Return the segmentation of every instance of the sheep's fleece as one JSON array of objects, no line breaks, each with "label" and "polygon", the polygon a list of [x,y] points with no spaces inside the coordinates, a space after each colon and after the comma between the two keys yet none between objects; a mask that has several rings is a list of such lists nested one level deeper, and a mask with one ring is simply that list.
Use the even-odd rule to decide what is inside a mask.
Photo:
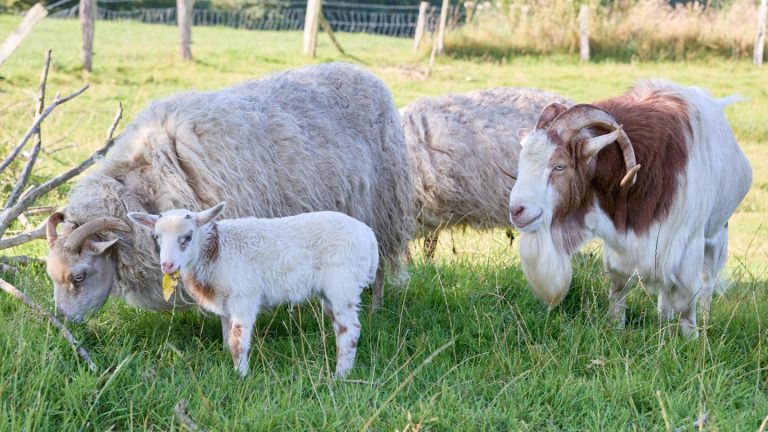
[{"label": "sheep's fleece", "polygon": [[508,197],[514,181],[500,172],[497,164],[516,176],[520,145],[517,132],[523,128],[533,128],[543,108],[555,101],[572,107],[573,102],[555,94],[529,88],[496,88],[442,97],[420,99],[400,109],[414,186],[416,211],[421,235],[437,229],[458,225],[467,225],[480,229],[509,226]]},{"label": "sheep's fleece", "polygon": [[[155,102],[137,116],[97,168],[74,187],[65,214],[64,232],[98,216],[113,216],[127,221],[127,212],[159,213],[172,208],[188,208],[197,212],[226,200],[228,207],[224,217],[280,217],[313,211],[332,210],[345,213],[369,225],[376,234],[382,261],[395,271],[414,231],[411,182],[400,119],[388,89],[382,81],[360,68],[340,62],[296,69],[245,82],[217,91],[180,93]],[[132,226],[133,233],[111,233],[121,238],[115,254],[120,295],[131,303],[154,309],[167,309],[175,306],[161,299],[161,275],[155,243],[148,231]]]}]

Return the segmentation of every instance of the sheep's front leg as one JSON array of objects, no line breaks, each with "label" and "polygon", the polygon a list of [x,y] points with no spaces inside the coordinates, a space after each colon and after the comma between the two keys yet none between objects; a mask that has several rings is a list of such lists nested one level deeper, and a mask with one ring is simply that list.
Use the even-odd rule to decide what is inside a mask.
[{"label": "sheep's front leg", "polygon": [[255,323],[255,314],[253,317],[247,316],[232,316],[228,343],[234,365],[243,377],[248,373],[248,365],[250,342],[254,321]]},{"label": "sheep's front leg", "polygon": [[336,340],[336,377],[344,377],[353,366],[356,354],[356,350],[361,329],[357,313],[359,301],[340,305],[323,305],[332,317]]}]

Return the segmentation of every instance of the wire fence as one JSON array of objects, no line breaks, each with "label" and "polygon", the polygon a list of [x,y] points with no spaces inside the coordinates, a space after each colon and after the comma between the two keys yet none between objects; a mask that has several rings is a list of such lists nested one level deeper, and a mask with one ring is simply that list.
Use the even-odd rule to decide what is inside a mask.
[{"label": "wire fence", "polygon": [[[334,31],[347,32],[360,32],[398,37],[414,37],[419,10],[419,6],[376,5],[332,0],[323,2],[323,13]],[[216,10],[199,8],[193,10],[193,26],[223,26],[251,30],[295,31],[303,29],[307,2],[292,0],[273,1],[265,0],[246,9],[234,10]],[[121,9],[110,7],[115,4],[128,2],[132,0],[98,0],[97,14],[99,20],[122,21],[135,21],[141,23],[175,25],[177,11],[176,7]],[[71,0],[76,4],[67,6],[70,1],[62,1],[58,3],[59,7],[49,13],[49,18],[74,19],[79,17],[79,8],[76,0]],[[459,5],[450,6],[448,25],[449,29],[461,25],[465,19],[465,10]],[[433,32],[439,24],[440,7],[428,6],[426,13],[426,32]]]}]

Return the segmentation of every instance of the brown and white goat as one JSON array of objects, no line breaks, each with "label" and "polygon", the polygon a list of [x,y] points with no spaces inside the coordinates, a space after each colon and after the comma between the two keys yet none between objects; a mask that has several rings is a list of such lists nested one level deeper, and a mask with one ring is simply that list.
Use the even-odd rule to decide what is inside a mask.
[{"label": "brown and white goat", "polygon": [[520,257],[523,270],[535,294],[551,306],[558,305],[569,289],[572,277],[571,256],[586,242],[595,237],[603,240],[603,264],[611,283],[609,316],[623,326],[625,318],[625,298],[632,278],[637,277],[645,287],[657,291],[659,315],[667,319],[679,314],[682,333],[697,336],[696,317],[697,300],[707,317],[713,290],[727,255],[727,221],[749,190],[752,177],[751,166],[737,143],[722,110],[734,99],[715,99],[701,89],[680,87],[671,83],[649,81],[641,83],[624,95],[592,104],[581,104],[570,108],[554,103],[543,110],[534,129],[524,139],[518,168],[519,177],[510,194],[510,218],[521,232]]}]

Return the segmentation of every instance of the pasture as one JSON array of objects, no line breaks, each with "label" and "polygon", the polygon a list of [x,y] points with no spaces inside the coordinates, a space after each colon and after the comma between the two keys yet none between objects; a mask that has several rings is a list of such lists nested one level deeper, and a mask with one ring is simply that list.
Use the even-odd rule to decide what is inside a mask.
[{"label": "pasture", "polygon": [[[152,100],[181,90],[218,88],[249,78],[314,62],[348,60],[367,67],[388,84],[399,107],[419,97],[497,86],[534,86],[584,102],[617,94],[642,77],[661,77],[706,88],[719,97],[738,92],[749,99],[727,109],[730,122],[754,169],[752,189],[731,221],[727,292],[713,300],[711,322],[694,341],[679,336],[676,325],[658,322],[654,296],[637,289],[629,296],[627,329],[615,330],[607,319],[607,283],[602,279],[599,246],[591,245],[576,258],[573,288],[562,305],[551,311],[533,297],[503,231],[443,233],[434,264],[422,261],[419,242],[412,242],[411,280],[403,290],[387,285],[383,310],[361,313],[362,331],[356,365],[346,381],[333,381],[334,335],[318,303],[264,313],[257,322],[250,361],[252,373],[243,380],[233,369],[230,355],[223,349],[218,318],[195,312],[160,313],[134,309],[115,299],[83,325],[69,325],[102,370],[92,374],[54,329],[10,296],[0,295],[0,430],[181,430],[173,409],[180,398],[189,400],[188,414],[206,430],[694,430],[694,421],[707,415],[706,430],[757,430],[768,414],[768,286],[768,71],[744,62],[705,57],[694,62],[602,62],[583,64],[569,57],[525,57],[494,60],[439,58],[428,80],[421,79],[429,52],[410,53],[411,40],[342,33],[337,38],[352,57],[340,56],[322,34],[316,61],[300,56],[301,33],[251,32],[217,28],[194,28],[192,64],[176,60],[176,28],[116,22],[97,22],[93,73],[85,74],[79,67],[79,27],[76,21],[44,20],[0,71],[0,150],[4,155],[29,126],[44,49],[53,48],[54,60],[48,83],[49,95],[71,92],[87,81],[92,86],[85,94],[60,108],[43,126],[43,145],[64,150],[42,156],[36,180],[54,175],[100,147],[119,100],[126,109],[121,129]],[[52,289],[43,264],[35,264],[1,276],[52,309]],[[2,253],[46,257],[44,240]],[[10,33],[20,19],[0,15],[0,36]],[[68,187],[63,187],[40,204],[64,204]],[[8,193],[11,175],[0,176],[3,198]]]}]

